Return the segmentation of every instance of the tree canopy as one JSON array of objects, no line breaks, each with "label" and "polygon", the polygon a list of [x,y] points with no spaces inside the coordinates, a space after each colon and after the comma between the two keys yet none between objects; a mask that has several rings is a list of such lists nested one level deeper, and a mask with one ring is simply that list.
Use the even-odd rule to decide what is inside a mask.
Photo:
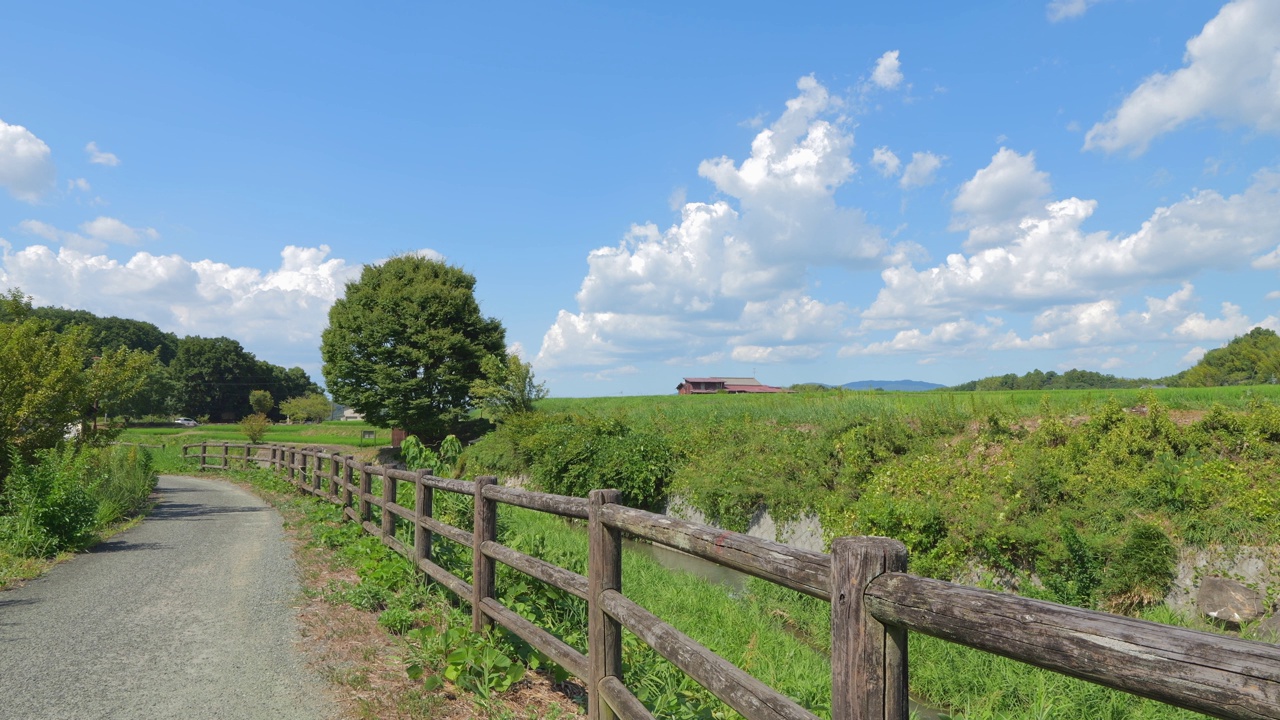
[{"label": "tree canopy", "polygon": [[141,387],[149,371],[157,365],[155,353],[119,347],[94,356],[90,329],[78,324],[59,333],[50,322],[35,315],[28,299],[15,289],[0,298],[0,374],[0,478],[8,468],[11,449],[28,458],[39,449],[55,447],[73,427],[86,423],[101,409],[125,401]]},{"label": "tree canopy", "polygon": [[1248,385],[1274,383],[1280,378],[1280,338],[1275,331],[1256,326],[1249,333],[1235,338],[1224,347],[1208,351],[1197,364],[1174,378],[1174,384],[1185,387],[1199,387],[1233,385]]},{"label": "tree canopy", "polygon": [[461,431],[473,403],[471,385],[484,376],[482,364],[486,357],[504,357],[506,333],[498,320],[483,316],[474,295],[475,277],[459,268],[415,255],[404,255],[378,265],[366,265],[359,280],[347,283],[344,295],[329,311],[329,325],[322,337],[323,373],[334,400],[357,409],[369,423],[382,427],[398,426],[431,442]]},{"label": "tree canopy", "polygon": [[477,405],[493,419],[499,421],[512,414],[533,411],[535,402],[548,396],[544,383],[536,383],[531,365],[522,361],[514,352],[504,356],[489,356],[482,360],[483,377],[474,382],[471,389],[473,398]]},{"label": "tree canopy", "polygon": [[279,403],[280,412],[291,421],[306,422],[310,421],[319,422],[328,420],[333,410],[333,405],[326,396],[321,393],[316,392],[301,396],[287,399]]}]

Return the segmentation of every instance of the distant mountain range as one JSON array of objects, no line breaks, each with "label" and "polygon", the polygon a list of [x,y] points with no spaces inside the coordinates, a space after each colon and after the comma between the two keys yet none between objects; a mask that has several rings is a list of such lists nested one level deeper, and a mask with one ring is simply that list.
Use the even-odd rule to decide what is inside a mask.
[{"label": "distant mountain range", "polygon": [[886,391],[925,391],[945,387],[944,385],[922,381],[905,380],[865,380],[846,383],[840,387],[853,390],[863,390],[880,389]]},{"label": "distant mountain range", "polygon": [[911,380],[863,380],[846,383],[840,386],[834,386],[822,383],[812,383],[827,388],[839,387],[852,390],[867,390],[880,389],[886,391],[897,391],[901,392],[924,391],[945,387],[941,384]]}]

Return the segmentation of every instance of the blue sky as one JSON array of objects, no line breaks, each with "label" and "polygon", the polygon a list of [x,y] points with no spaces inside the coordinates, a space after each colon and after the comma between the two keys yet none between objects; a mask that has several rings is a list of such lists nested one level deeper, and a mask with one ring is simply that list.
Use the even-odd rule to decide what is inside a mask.
[{"label": "blue sky", "polygon": [[1253,326],[1280,327],[1280,4],[1270,0],[1020,0],[978,3],[654,3],[378,4],[374,7],[310,3],[29,3],[7,8],[0,41],[0,286],[19,286],[38,302],[144,319],[177,333],[232,336],[263,358],[320,375],[318,344],[328,308],[362,266],[405,251],[433,254],[476,274],[482,310],[503,320],[510,342],[559,396],[670,393],[684,375],[753,375],[768,383],[912,378],[951,384],[986,375],[1079,367],[1133,377],[1171,374]]}]

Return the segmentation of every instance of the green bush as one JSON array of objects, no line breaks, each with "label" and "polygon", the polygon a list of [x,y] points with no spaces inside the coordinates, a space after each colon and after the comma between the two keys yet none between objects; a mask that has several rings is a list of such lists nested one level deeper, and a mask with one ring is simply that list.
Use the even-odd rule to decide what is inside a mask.
[{"label": "green bush", "polygon": [[155,485],[156,477],[148,451],[135,447],[79,448],[68,446],[61,449],[41,451],[34,462],[28,462],[13,454],[12,467],[0,499],[0,542],[16,555],[45,556],[65,550],[79,549],[89,543],[100,529],[142,509]]},{"label": "green bush", "polygon": [[524,457],[535,485],[544,491],[557,494],[584,497],[593,489],[612,488],[621,491],[624,504],[639,507],[657,507],[665,499],[666,485],[674,464],[674,453],[664,438],[656,433],[632,428],[620,419],[576,414],[537,414],[530,417],[535,430],[520,440],[519,451]]},{"label": "green bush", "polygon": [[11,469],[6,481],[2,500],[4,516],[0,518],[0,540],[18,554],[32,556],[43,556],[84,546],[92,537],[96,526],[97,502],[85,485],[86,464],[72,447],[61,450],[40,451],[34,464],[26,462],[15,452],[11,457]]},{"label": "green bush", "polygon": [[1177,550],[1162,529],[1150,523],[1138,522],[1131,527],[1123,544],[1105,568],[1099,590],[1107,605],[1115,609],[1126,611],[1162,602],[1169,589],[1176,574]]},{"label": "green bush", "polygon": [[151,454],[147,449],[131,446],[114,446],[90,451],[89,465],[91,471],[87,478],[89,492],[98,502],[96,521],[99,527],[113,523],[139,512],[145,507],[158,479]]}]

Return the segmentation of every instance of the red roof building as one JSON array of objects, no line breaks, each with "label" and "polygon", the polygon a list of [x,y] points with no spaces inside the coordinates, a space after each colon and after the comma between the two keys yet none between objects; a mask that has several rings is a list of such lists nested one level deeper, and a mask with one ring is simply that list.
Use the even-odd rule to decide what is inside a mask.
[{"label": "red roof building", "polygon": [[731,394],[754,393],[787,393],[792,391],[783,388],[765,385],[753,378],[707,377],[709,378],[684,378],[682,383],[677,386],[677,393],[683,395],[726,393]]}]

